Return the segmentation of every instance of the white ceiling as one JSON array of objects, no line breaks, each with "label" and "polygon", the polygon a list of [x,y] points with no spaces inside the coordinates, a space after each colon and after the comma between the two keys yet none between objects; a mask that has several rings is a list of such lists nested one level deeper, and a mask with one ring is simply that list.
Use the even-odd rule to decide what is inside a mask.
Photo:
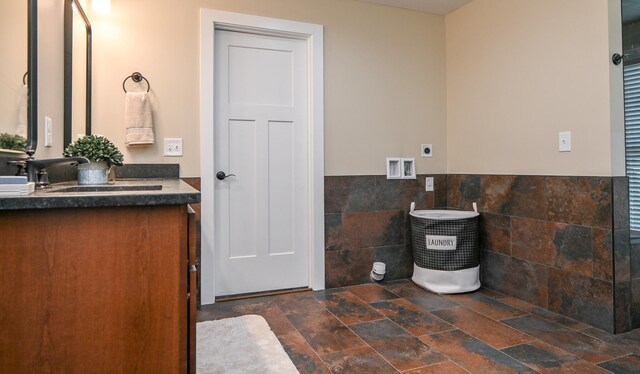
[{"label": "white ceiling", "polygon": [[472,1],[473,0],[360,0],[362,1],[396,7],[427,12],[430,13],[445,15]]}]

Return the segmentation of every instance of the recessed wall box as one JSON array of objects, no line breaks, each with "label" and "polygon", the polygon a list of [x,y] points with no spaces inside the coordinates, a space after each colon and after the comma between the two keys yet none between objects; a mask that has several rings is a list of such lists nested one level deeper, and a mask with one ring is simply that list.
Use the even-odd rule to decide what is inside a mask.
[{"label": "recessed wall box", "polygon": [[398,158],[386,158],[386,163],[387,179],[401,179],[402,177],[402,162],[401,164],[402,159]]},{"label": "recessed wall box", "polygon": [[386,158],[387,179],[416,179],[415,166],[415,158]]},{"label": "recessed wall box", "polygon": [[415,166],[415,159],[413,158],[403,158],[402,161],[402,179],[416,179]]}]

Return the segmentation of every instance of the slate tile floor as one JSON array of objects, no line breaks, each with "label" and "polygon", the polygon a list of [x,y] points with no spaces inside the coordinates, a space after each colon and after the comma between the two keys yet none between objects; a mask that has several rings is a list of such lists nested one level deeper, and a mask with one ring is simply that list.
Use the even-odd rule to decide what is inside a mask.
[{"label": "slate tile floor", "polygon": [[301,373],[468,373],[545,373],[568,372],[595,373],[640,373],[640,329],[621,335],[613,335],[538,307],[487,289],[468,294],[438,295],[419,288],[408,279],[378,284],[367,284],[314,292],[307,292],[222,302],[202,307],[198,312],[198,321],[211,320],[248,314],[257,314],[264,317]]}]

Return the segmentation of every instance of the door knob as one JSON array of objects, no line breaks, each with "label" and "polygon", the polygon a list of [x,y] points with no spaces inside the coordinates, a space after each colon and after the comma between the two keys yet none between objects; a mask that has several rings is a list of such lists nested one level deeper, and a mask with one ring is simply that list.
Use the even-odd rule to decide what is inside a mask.
[{"label": "door knob", "polygon": [[218,173],[217,171],[216,178],[219,180],[223,180],[227,178],[236,175],[232,174],[226,175],[227,174],[223,171],[219,171]]}]

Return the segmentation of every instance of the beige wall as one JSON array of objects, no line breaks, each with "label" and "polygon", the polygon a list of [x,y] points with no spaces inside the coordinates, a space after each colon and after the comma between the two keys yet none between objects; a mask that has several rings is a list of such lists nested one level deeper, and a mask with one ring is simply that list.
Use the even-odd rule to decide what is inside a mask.
[{"label": "beige wall", "polygon": [[[182,176],[199,176],[199,8],[209,8],[321,24],[325,27],[325,175],[384,174],[385,156],[416,157],[418,173],[490,173],[572,175],[621,175],[623,171],[623,142],[621,68],[610,65],[609,54],[620,49],[619,3],[614,0],[475,0],[446,17],[347,0],[203,0],[178,3],[170,0],[113,1],[112,14],[105,16],[88,11],[94,30],[94,132],[111,138],[124,150],[126,163],[180,162]],[[40,1],[43,10],[60,14],[50,19],[41,14],[40,128],[44,114],[54,117],[56,140],[61,138],[62,116],[62,50],[61,29],[62,0]],[[130,150],[124,146],[122,80],[134,71],[140,71],[151,81],[158,145]],[[186,154],[181,158],[163,157],[160,144],[163,137],[183,137]],[[573,131],[573,153],[557,152],[558,131]],[[419,158],[419,143],[434,143],[435,158]],[[50,149],[44,149],[40,140],[39,157],[59,156],[61,139]]]},{"label": "beige wall", "polygon": [[[611,65],[609,58],[612,52],[620,49],[620,10],[613,0],[528,0],[524,1],[502,0],[475,0],[446,17],[448,172],[453,173],[540,174],[555,175],[620,175],[623,164],[620,154],[622,97],[621,68]],[[569,153],[558,153],[558,135],[560,131],[572,131],[573,151]]]},{"label": "beige wall", "polygon": [[[418,173],[441,173],[446,171],[445,60],[444,17],[348,0],[205,0],[177,2],[173,0],[141,0],[131,1],[113,0],[111,16],[89,13],[94,29],[94,132],[109,137],[125,151],[125,162],[180,162],[182,176],[199,176],[199,8],[208,8],[287,19],[324,25],[325,129],[325,175],[385,174],[385,156],[416,157]],[[125,149],[124,145],[122,80],[134,71],[140,71],[151,82],[155,111],[156,137],[161,141],[163,137],[182,137],[184,141],[184,158],[163,158],[160,144],[142,149]],[[420,143],[433,143],[435,156],[431,159],[419,158]]]}]

